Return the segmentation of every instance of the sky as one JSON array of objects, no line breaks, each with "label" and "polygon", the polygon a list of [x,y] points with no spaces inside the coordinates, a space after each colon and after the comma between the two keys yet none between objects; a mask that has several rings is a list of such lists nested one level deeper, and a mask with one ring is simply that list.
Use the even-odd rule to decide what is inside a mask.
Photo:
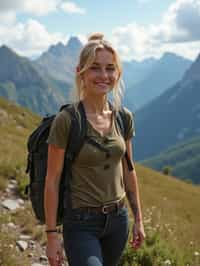
[{"label": "sky", "polygon": [[190,59],[194,60],[200,52],[200,0],[100,0],[74,0],[70,1],[64,0],[0,0],[0,45],[5,44],[21,55],[33,58],[38,56],[49,48],[49,46],[61,42],[65,45],[71,36],[77,36],[84,44],[87,40],[88,35],[94,32],[100,32],[104,33],[106,39],[111,42],[118,51],[122,60],[142,60],[151,57],[160,58],[164,52],[172,52]]}]

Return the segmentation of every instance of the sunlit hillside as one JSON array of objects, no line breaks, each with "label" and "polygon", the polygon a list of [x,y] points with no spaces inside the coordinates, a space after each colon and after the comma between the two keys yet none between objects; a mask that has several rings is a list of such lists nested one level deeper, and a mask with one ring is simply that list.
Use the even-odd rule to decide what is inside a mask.
[{"label": "sunlit hillside", "polygon": [[[200,220],[200,210],[199,206],[200,198],[200,187],[189,184],[179,180],[174,177],[167,176],[137,164],[136,167],[139,181],[145,227],[147,235],[150,235],[158,233],[164,242],[171,247],[172,250],[177,249],[184,257],[194,261],[194,263],[189,265],[195,266],[200,265],[195,256],[196,252],[200,252],[200,232],[199,228]],[[26,109],[19,107],[12,103],[0,98],[0,153],[0,194],[4,190],[10,177],[16,177],[19,185],[19,189],[22,193],[24,185],[29,179],[25,174],[26,160],[26,145],[27,137],[40,121],[40,117],[30,112]],[[20,220],[18,216],[4,217],[3,213],[0,214],[0,223],[4,223],[13,220],[23,224],[25,230],[33,234],[35,220],[29,216],[27,224],[24,220],[28,212],[24,211],[20,215]],[[170,264],[184,266],[185,264]],[[26,225],[29,224],[29,229],[27,229]],[[165,264],[155,264],[154,266]],[[31,226],[31,218],[33,221]],[[128,266],[131,264],[123,264]],[[147,264],[140,264],[147,266]],[[0,251],[1,254],[2,245]]]}]

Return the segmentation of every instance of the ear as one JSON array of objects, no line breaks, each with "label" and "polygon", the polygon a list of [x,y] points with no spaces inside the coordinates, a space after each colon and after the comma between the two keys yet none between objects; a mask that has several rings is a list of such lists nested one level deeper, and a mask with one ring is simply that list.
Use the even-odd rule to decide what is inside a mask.
[{"label": "ear", "polygon": [[80,68],[79,64],[76,68],[76,72],[79,73],[80,72]]}]

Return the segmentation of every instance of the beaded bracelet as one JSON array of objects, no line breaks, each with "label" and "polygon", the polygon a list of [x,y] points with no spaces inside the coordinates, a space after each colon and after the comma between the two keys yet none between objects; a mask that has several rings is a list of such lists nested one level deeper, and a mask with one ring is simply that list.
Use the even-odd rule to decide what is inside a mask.
[{"label": "beaded bracelet", "polygon": [[59,231],[56,229],[49,229],[51,230],[46,230],[46,233],[57,233]]}]

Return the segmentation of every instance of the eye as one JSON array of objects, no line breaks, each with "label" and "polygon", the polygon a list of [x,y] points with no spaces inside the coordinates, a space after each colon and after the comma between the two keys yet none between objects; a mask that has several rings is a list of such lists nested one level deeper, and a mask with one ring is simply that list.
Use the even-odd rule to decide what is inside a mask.
[{"label": "eye", "polygon": [[107,67],[106,70],[111,72],[116,70],[115,69],[114,67],[113,67]]},{"label": "eye", "polygon": [[97,66],[91,66],[90,69],[93,70],[98,70],[101,69]]}]

